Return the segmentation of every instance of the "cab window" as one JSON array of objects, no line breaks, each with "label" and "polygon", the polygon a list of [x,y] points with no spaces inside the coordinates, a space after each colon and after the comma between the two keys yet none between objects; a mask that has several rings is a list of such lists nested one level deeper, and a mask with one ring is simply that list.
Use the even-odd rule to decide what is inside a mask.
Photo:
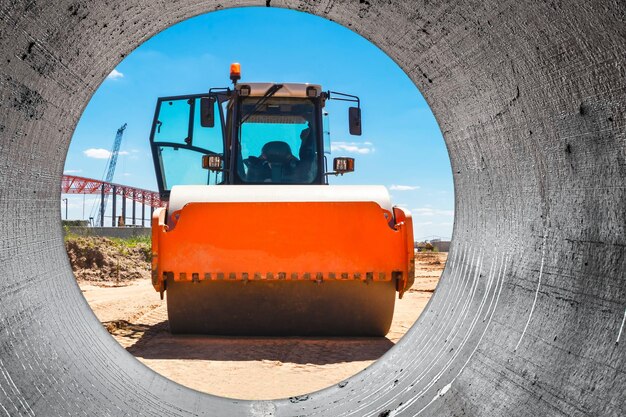
[{"label": "cab window", "polygon": [[157,111],[153,128],[152,145],[155,156],[161,191],[169,191],[175,185],[203,185],[220,183],[222,179],[222,173],[212,173],[202,168],[202,156],[211,153],[223,153],[223,127],[221,121],[219,104],[215,101],[215,114],[219,116],[213,128],[201,127],[200,118],[200,95],[160,99],[157,106]]}]

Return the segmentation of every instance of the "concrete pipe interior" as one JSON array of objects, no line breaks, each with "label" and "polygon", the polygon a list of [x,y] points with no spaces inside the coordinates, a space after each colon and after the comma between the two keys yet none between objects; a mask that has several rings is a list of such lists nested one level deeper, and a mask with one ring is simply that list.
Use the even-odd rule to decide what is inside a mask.
[{"label": "concrete pipe interior", "polygon": [[[3,221],[0,255],[3,272],[0,288],[0,415],[302,415],[356,416],[425,415],[622,415],[626,413],[624,340],[626,245],[626,5],[609,0],[582,4],[521,2],[460,2],[294,1],[156,2],[131,0],[102,3],[81,1],[3,3],[0,7],[0,214]],[[438,290],[418,322],[398,345],[367,370],[334,387],[304,396],[276,401],[238,401],[204,395],[178,385],[145,368],[108,336],[79,292],[65,255],[59,219],[59,184],[65,155],[74,126],[93,91],[124,56],[152,35],[185,18],[220,8],[262,4],[306,11],[336,21],[367,37],[397,62],[423,92],[439,122],[449,149],[455,182],[456,216],[453,247]]]}]

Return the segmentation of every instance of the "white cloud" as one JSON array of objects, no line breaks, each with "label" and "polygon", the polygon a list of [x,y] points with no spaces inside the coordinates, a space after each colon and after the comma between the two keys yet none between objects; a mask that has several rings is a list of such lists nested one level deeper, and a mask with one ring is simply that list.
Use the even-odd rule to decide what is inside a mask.
[{"label": "white cloud", "polygon": [[124,77],[124,74],[115,69],[113,69],[113,71],[105,78],[109,79],[114,80],[120,79]]},{"label": "white cloud", "polygon": [[374,152],[373,143],[369,142],[332,142],[331,145],[331,152],[342,152],[360,154],[369,154]]},{"label": "white cloud", "polygon": [[64,170],[64,174],[72,174],[81,173],[82,171],[82,169],[77,169],[75,170]]},{"label": "white cloud", "polygon": [[419,186],[403,185],[391,185],[390,188],[390,190],[397,191],[405,191],[416,190],[420,188]]},{"label": "white cloud", "polygon": [[[82,152],[87,156],[87,157],[97,159],[107,159],[111,156],[111,152],[105,149],[101,148],[89,148]],[[128,152],[124,151],[120,151],[119,150],[118,155],[128,155]]]},{"label": "white cloud", "polygon": [[87,149],[83,152],[86,156],[90,158],[101,159],[108,159],[110,156],[111,152],[105,149],[99,148],[89,148],[91,149]]},{"label": "white cloud", "polygon": [[419,208],[413,208],[411,211],[414,215],[419,216],[454,216],[454,210],[444,210],[436,209],[428,207],[423,207]]}]

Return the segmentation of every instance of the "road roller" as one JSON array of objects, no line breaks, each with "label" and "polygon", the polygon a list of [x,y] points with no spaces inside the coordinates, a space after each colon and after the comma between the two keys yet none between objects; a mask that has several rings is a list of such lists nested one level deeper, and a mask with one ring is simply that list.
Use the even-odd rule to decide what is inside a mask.
[{"label": "road roller", "polygon": [[166,297],[170,332],[176,334],[271,336],[385,336],[390,329],[397,294],[400,299],[414,281],[414,247],[411,215],[406,209],[392,205],[386,187],[373,185],[351,186],[328,185],[329,176],[354,172],[355,158],[335,157],[329,170],[330,138],[325,104],[329,100],[348,101],[348,130],[351,135],[361,135],[361,104],[358,96],[332,91],[323,91],[320,85],[305,83],[242,82],[240,64],[232,64],[230,71],[232,86],[211,89],[206,93],[158,98],[150,136],[150,141],[160,195],[167,206],[155,209],[152,215],[152,284],[161,297]]}]

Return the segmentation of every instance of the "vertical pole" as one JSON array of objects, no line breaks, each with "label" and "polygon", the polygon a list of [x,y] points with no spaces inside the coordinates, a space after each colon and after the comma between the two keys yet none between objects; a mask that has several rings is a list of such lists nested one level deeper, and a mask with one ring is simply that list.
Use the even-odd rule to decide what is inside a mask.
[{"label": "vertical pole", "polygon": [[133,190],[132,201],[132,225],[135,226],[136,224],[136,204],[135,197],[136,199],[136,194],[135,190]]},{"label": "vertical pole", "polygon": [[142,195],[142,227],[145,227],[145,195]]},{"label": "vertical pole", "polygon": [[122,191],[122,211],[121,220],[122,220],[118,226],[125,226],[126,224],[126,189],[123,188]]},{"label": "vertical pole", "polygon": [[104,227],[105,223],[104,224],[105,212],[104,198],[105,196],[105,185],[103,182],[102,186],[101,191],[100,214],[101,213],[100,223],[100,227]]},{"label": "vertical pole", "polygon": [[112,227],[116,227],[116,187],[117,186],[113,185],[112,190]]}]

